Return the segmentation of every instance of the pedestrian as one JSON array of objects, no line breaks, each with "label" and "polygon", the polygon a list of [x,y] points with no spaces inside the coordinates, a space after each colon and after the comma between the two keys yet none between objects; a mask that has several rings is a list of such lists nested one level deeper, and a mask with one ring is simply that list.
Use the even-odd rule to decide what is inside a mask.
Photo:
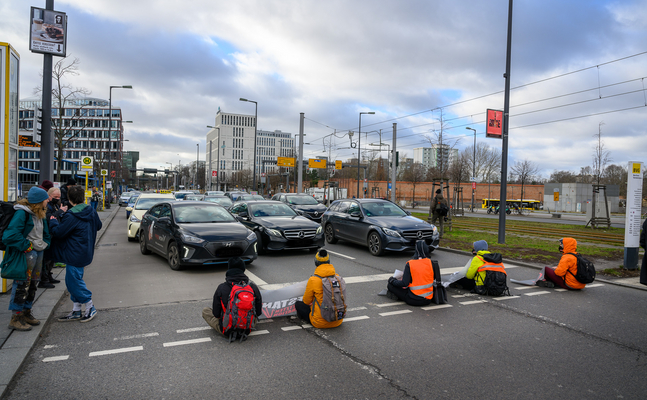
[{"label": "pedestrian", "polygon": [[543,279],[537,280],[536,285],[538,286],[552,288],[556,285],[564,289],[575,290],[583,289],[586,285],[578,281],[575,277],[577,273],[577,257],[573,254],[577,254],[577,243],[574,238],[566,237],[559,240],[559,250],[562,255],[557,267],[553,268],[548,266],[544,267],[543,272]]},{"label": "pedestrian", "polygon": [[94,210],[96,210],[98,209],[98,205],[101,200],[101,195],[99,192],[97,187],[93,187],[92,192],[91,201],[91,205]]},{"label": "pedestrian", "polygon": [[432,219],[431,223],[436,226],[436,220],[439,220],[439,237],[442,238],[444,231],[444,221],[446,214],[442,213],[441,208],[441,203],[448,207],[448,203],[442,194],[442,189],[438,189],[432,201],[430,208],[432,212]]},{"label": "pedestrian", "polygon": [[253,326],[255,326],[256,321],[262,312],[262,299],[261,294],[256,284],[250,280],[245,274],[245,262],[239,257],[231,257],[228,262],[228,269],[225,275],[225,281],[218,286],[214,294],[211,308],[204,308],[201,315],[207,324],[224,336],[223,325],[223,317],[225,313],[233,286],[242,282],[248,284],[253,289],[254,295],[254,312],[255,316]]},{"label": "pedestrian", "polygon": [[61,187],[61,204],[65,206],[70,206],[68,199],[68,193],[69,187],[77,185],[75,179],[71,178],[69,178],[66,183],[66,184]]},{"label": "pedestrian", "polygon": [[54,185],[50,180],[43,180],[43,182],[38,186],[46,191],[50,191],[48,190],[55,186]]},{"label": "pedestrian", "polygon": [[646,218],[642,226],[642,231],[640,235],[640,246],[646,251],[644,252],[642,262],[640,276],[640,283],[647,286],[647,237],[646,239],[647,233],[647,220]]},{"label": "pedestrian", "polygon": [[[56,240],[53,236],[49,248],[45,250],[43,260],[43,265],[40,282],[37,288],[55,288],[54,284],[60,283],[60,281],[54,278],[51,272],[55,262],[53,258],[53,248],[56,244]],[[60,201],[61,194],[59,189],[55,187],[51,187],[48,191],[49,199],[47,206],[46,217],[46,221],[49,221],[50,217],[53,215],[60,220],[60,216],[67,210],[67,207],[61,206]]]},{"label": "pedestrian", "polygon": [[398,279],[394,277],[389,277],[386,296],[394,300],[401,300],[412,306],[424,306],[432,303],[434,287],[434,274],[428,246],[424,240],[418,240],[415,244],[415,252],[412,259],[405,264],[402,279]]},{"label": "pedestrian", "polygon": [[[85,195],[84,188],[80,186],[71,186],[68,190],[68,198],[71,208],[61,216],[60,223],[54,215],[49,218],[50,231],[56,239],[56,244],[53,249],[53,259],[66,263],[66,272],[65,281],[67,289],[73,302],[73,309],[68,315],[57,319],[61,321],[70,321],[79,320],[84,323],[93,319],[98,312],[92,302],[92,294],[83,279],[84,268],[92,262],[97,233],[102,228],[102,223],[96,211],[85,203]],[[85,313],[82,314],[82,305],[85,305]]]},{"label": "pedestrian", "polygon": [[46,207],[49,200],[49,196],[46,191],[38,187],[32,187],[28,193],[27,199],[19,200],[14,206],[15,212],[2,237],[2,241],[7,247],[0,267],[4,278],[10,278],[7,274],[14,270],[12,289],[8,309],[12,311],[12,317],[8,327],[15,330],[24,331],[31,330],[31,327],[41,323],[32,315],[32,308],[41,274],[44,250],[48,248],[51,240],[46,219]]},{"label": "pedestrian", "polygon": [[[330,258],[328,252],[324,249],[320,249],[315,256],[315,274],[308,279],[303,297],[303,301],[296,301],[295,306],[299,318],[309,323],[316,328],[333,328],[342,324],[343,318],[330,321],[326,320],[322,314],[322,306],[324,299],[323,278],[335,277],[337,281],[344,281],[336,273],[334,266],[330,262]],[[340,309],[343,307],[343,313],[345,313],[345,303],[339,305]],[[343,283],[344,288],[346,283]]]}]

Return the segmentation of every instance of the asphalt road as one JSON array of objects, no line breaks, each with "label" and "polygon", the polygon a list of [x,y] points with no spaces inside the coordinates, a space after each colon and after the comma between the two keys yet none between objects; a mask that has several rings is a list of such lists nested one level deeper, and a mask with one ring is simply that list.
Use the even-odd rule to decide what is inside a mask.
[{"label": "asphalt road", "polygon": [[[647,390],[647,340],[647,300],[643,291],[599,283],[577,292],[510,285],[512,297],[493,299],[451,289],[448,307],[415,308],[375,295],[386,286],[383,276],[403,266],[412,253],[372,257],[367,250],[344,242],[327,246],[338,273],[354,283],[347,284],[350,312],[341,327],[330,330],[304,329],[300,320],[285,318],[264,321],[246,342],[229,344],[206,326],[200,315],[202,307],[209,306],[216,286],[224,280],[225,269],[210,266],[172,272],[162,257],[141,255],[137,244],[127,242],[125,215],[121,210],[100,241],[93,264],[86,270],[86,279],[99,313],[95,319],[86,324],[50,322],[9,389],[6,398],[86,399],[91,398],[248,398],[319,399],[468,398],[493,399],[532,398],[643,399]],[[264,255],[247,268],[257,283],[270,284],[304,281],[314,271],[313,254],[306,251]],[[446,273],[465,264],[469,257],[439,250],[433,254]],[[509,277],[522,280],[535,277],[537,270],[507,264]],[[58,306],[57,315],[63,315],[72,308],[68,297]]]}]

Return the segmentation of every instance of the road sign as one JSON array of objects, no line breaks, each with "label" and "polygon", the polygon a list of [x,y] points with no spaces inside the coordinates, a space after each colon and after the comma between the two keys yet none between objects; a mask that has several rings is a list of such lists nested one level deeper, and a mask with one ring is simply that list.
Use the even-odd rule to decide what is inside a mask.
[{"label": "road sign", "polygon": [[214,170],[212,172],[212,177],[217,177],[217,172],[218,171]]},{"label": "road sign", "polygon": [[477,177],[470,177],[470,182],[477,182]]},{"label": "road sign", "polygon": [[263,177],[263,178],[267,175],[264,173],[265,172],[261,173],[261,177]]},{"label": "road sign", "polygon": [[293,157],[277,157],[277,166],[288,167],[295,167],[295,158]]},{"label": "road sign", "polygon": [[335,163],[335,169],[340,170],[342,169],[342,161],[340,160],[336,160]]},{"label": "road sign", "polygon": [[81,160],[81,169],[84,170],[92,170],[93,168],[93,157],[91,156],[83,156]]},{"label": "road sign", "polygon": [[486,130],[486,137],[497,138],[502,139],[502,121],[503,111],[497,110],[487,109]]},{"label": "road sign", "polygon": [[314,159],[310,158],[309,161],[308,167],[311,168],[316,168],[325,169],[327,166],[327,160],[323,159]]},{"label": "road sign", "polygon": [[108,170],[104,169],[101,170],[101,175],[103,176],[107,176],[108,174]]},{"label": "road sign", "polygon": [[114,170],[110,172],[110,176],[113,178],[116,177],[116,170],[115,172]]}]

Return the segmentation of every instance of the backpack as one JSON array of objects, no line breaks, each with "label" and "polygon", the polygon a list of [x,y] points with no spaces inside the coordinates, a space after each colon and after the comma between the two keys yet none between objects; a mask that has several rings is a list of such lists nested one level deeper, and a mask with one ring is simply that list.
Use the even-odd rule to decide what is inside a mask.
[{"label": "backpack", "polygon": [[584,284],[592,283],[595,279],[596,275],[596,271],[593,263],[579,254],[575,253],[566,253],[573,255],[577,258],[577,273],[573,275],[569,269],[569,273],[574,276],[577,281]]},{"label": "backpack", "polygon": [[5,251],[7,247],[2,241],[2,235],[9,225],[12,219],[15,212],[14,205],[16,203],[10,202],[0,201],[0,250]]},{"label": "backpack", "polygon": [[478,257],[485,262],[478,270],[474,280],[480,279],[478,272],[486,272],[482,285],[475,285],[475,292],[480,295],[501,296],[503,295],[510,296],[509,288],[507,286],[507,274],[502,263],[502,257],[500,253],[492,253],[488,254],[484,254],[483,257],[477,256]]},{"label": "backpack", "polygon": [[251,331],[253,322],[255,317],[254,310],[255,297],[253,288],[247,283],[242,281],[238,283],[232,283],[232,287],[227,306],[223,315],[222,324],[222,332],[224,336],[229,336],[229,342],[235,341],[239,337],[241,342],[245,340]]},{"label": "backpack", "polygon": [[439,264],[437,260],[431,260],[434,276],[434,280],[433,287],[434,291],[432,299],[435,304],[447,304],[447,298],[446,289],[442,283],[441,278],[441,274]]},{"label": "backpack", "polygon": [[[319,276],[315,274],[315,276],[322,280],[323,297],[322,302],[319,306],[321,315],[326,321],[331,322],[341,320],[345,317],[347,307],[345,303],[345,297],[346,293],[345,288],[345,281],[338,274],[324,277]],[[318,302],[315,296],[315,302]]]},{"label": "backpack", "polygon": [[447,216],[449,213],[450,209],[446,204],[439,202],[437,207],[438,213],[441,216]]}]

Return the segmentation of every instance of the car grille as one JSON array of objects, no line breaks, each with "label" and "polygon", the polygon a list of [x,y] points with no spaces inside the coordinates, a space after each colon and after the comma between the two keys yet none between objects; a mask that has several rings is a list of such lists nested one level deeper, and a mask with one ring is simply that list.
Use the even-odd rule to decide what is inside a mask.
[{"label": "car grille", "polygon": [[322,218],[323,214],[324,213],[318,212],[308,212],[307,215],[312,219],[319,220]]},{"label": "car grille", "polygon": [[310,239],[316,236],[316,229],[304,229],[302,230],[288,230],[284,231],[284,235],[286,239],[291,240],[297,240]]},{"label": "car grille", "polygon": [[[215,257],[230,257],[239,256],[243,254],[244,250],[244,246],[237,242],[219,242],[217,243],[210,243],[205,246],[211,255]],[[231,245],[227,246],[228,243],[231,243]]]},{"label": "car grille", "polygon": [[403,237],[408,240],[414,240],[431,239],[433,235],[433,230],[409,230],[407,231],[403,231],[402,234]]}]

